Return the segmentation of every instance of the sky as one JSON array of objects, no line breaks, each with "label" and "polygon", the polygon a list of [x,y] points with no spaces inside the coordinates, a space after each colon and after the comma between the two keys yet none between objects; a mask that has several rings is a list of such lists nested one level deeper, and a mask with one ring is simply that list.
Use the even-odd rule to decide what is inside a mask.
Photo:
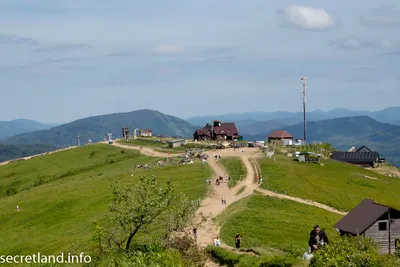
[{"label": "sky", "polygon": [[302,111],[301,77],[307,77],[307,105],[309,110],[328,110],[340,107],[358,110],[376,110],[399,105],[400,79],[398,63],[400,59],[400,6],[393,0],[372,1],[284,0],[276,1],[254,0],[191,0],[149,0],[145,1],[127,0],[106,1],[102,0],[1,0],[0,5],[0,120],[23,118],[52,123],[69,122],[83,117],[148,108],[183,118],[194,116],[256,111]]}]

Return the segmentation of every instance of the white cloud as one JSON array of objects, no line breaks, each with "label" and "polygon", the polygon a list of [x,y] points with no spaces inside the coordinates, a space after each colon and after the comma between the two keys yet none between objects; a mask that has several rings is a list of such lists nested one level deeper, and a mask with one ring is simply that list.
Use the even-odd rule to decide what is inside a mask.
[{"label": "white cloud", "polygon": [[334,24],[334,20],[332,18],[324,9],[320,8],[316,8],[300,6],[288,6],[280,12],[283,16],[284,21],[285,23],[295,27],[298,27],[309,30],[318,30],[325,29],[330,27]]},{"label": "white cloud", "polygon": [[162,45],[160,46],[156,46],[153,50],[154,52],[162,54],[174,54],[181,53],[185,52],[185,51],[184,47],[177,45]]}]

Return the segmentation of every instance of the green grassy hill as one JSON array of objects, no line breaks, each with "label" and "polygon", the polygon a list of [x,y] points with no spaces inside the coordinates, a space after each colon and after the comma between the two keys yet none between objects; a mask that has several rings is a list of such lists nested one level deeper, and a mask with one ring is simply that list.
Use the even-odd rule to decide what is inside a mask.
[{"label": "green grassy hill", "polygon": [[332,227],[342,216],[311,206],[284,199],[279,199],[255,194],[237,202],[228,207],[226,211],[217,218],[221,226],[221,239],[229,245],[234,247],[234,237],[236,233],[240,233],[242,239],[241,246],[244,248],[251,248],[257,251],[276,254],[294,249],[299,255],[307,250],[309,234],[315,224],[319,224],[322,228],[326,228],[326,233],[332,237],[338,235]]},{"label": "green grassy hill", "polygon": [[[150,164],[157,159],[144,156],[133,150],[124,150],[108,145],[98,144],[69,150],[28,160],[11,163],[0,167],[0,220],[3,237],[0,241],[0,245],[3,254],[27,254],[39,251],[43,254],[55,254],[62,251],[73,253],[88,252],[92,244],[90,240],[93,233],[93,221],[98,220],[103,221],[112,197],[109,187],[114,180],[126,181],[137,179],[140,174],[155,175],[161,181],[165,181],[170,177],[177,185],[179,191],[183,191],[192,199],[205,197],[208,188],[204,179],[212,174],[207,164],[196,163],[187,165],[170,165],[162,167],[153,167],[149,172],[139,168],[132,172],[134,164]],[[157,222],[148,229],[148,233],[137,236],[139,241],[147,240],[152,237],[159,237],[162,233],[162,222]],[[17,204],[23,210],[16,212]]]},{"label": "green grassy hill", "polygon": [[282,194],[285,190],[290,195],[316,201],[341,210],[348,211],[357,205],[363,198],[373,198],[376,202],[400,208],[400,199],[395,197],[400,191],[400,180],[384,176],[372,171],[353,165],[329,160],[322,162],[322,166],[314,163],[305,163],[294,161],[291,157],[281,156],[276,156],[276,162],[270,159],[265,158],[260,161],[260,165],[264,181],[261,187],[271,190],[276,190]]},{"label": "green grassy hill", "polygon": [[142,129],[151,129],[154,134],[162,134],[170,136],[192,136],[195,129],[191,124],[183,120],[157,111],[144,109],[126,113],[119,113],[96,116],[85,118],[61,125],[48,130],[38,131],[26,134],[21,134],[5,139],[2,143],[13,144],[50,144],[56,146],[68,146],[76,144],[76,135],[82,136],[82,144],[87,143],[89,139],[94,142],[103,141],[106,133],[112,132],[114,137],[122,137],[121,128],[126,126],[131,130],[135,127]]}]

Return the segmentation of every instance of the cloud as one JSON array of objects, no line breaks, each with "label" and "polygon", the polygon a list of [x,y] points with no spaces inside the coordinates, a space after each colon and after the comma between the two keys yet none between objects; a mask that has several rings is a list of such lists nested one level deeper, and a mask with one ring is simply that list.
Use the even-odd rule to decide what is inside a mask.
[{"label": "cloud", "polygon": [[364,26],[372,28],[400,28],[400,9],[399,9],[394,5],[387,5],[389,6],[385,6],[378,8],[370,10],[372,11],[366,16],[364,16],[360,18],[360,23]]},{"label": "cloud", "polygon": [[320,8],[316,8],[300,6],[289,6],[277,11],[278,18],[282,20],[281,26],[287,26],[294,27],[299,29],[312,30],[321,30],[329,28],[334,25],[334,20],[324,9]]},{"label": "cloud", "polygon": [[353,36],[355,37],[347,37],[336,40],[332,40],[328,45],[343,50],[348,50],[369,49],[388,49],[392,48],[396,46],[396,42],[391,40],[385,39],[366,39],[357,37]]},{"label": "cloud", "polygon": [[51,46],[38,48],[30,51],[32,52],[39,53],[58,52],[68,52],[81,49],[87,48],[91,48],[93,46],[86,44],[62,44],[64,45]]},{"label": "cloud", "polygon": [[0,44],[20,44],[35,45],[39,45],[39,41],[36,40],[32,38],[14,35],[0,35]]}]

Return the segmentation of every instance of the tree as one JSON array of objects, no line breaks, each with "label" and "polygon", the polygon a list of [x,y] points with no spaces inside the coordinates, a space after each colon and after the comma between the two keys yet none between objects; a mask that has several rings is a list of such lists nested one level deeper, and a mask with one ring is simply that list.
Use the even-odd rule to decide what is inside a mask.
[{"label": "tree", "polygon": [[129,252],[130,245],[134,236],[145,226],[150,224],[156,219],[160,217],[169,209],[174,197],[174,189],[169,179],[164,188],[157,183],[155,176],[140,176],[138,181],[129,183],[125,185],[116,182],[110,187],[114,197],[113,201],[110,206],[110,217],[114,226],[109,232],[109,246],[112,240],[120,249],[126,239],[125,247],[125,251]]}]

